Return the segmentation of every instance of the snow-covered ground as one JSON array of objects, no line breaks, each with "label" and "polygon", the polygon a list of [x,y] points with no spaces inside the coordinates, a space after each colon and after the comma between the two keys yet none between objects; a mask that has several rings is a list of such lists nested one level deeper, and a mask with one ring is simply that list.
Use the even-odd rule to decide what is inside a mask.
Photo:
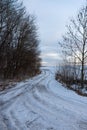
[{"label": "snow-covered ground", "polygon": [[41,74],[29,80],[17,84],[16,87],[0,92],[0,130],[87,130],[87,97],[82,97],[78,95],[74,92],[65,88],[59,83],[55,80],[54,73],[54,68],[52,67],[48,68],[44,67]]}]

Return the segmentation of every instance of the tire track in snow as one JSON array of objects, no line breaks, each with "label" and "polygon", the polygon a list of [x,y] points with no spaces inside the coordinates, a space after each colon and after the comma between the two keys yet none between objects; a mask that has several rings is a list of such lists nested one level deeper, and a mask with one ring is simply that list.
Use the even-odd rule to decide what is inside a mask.
[{"label": "tire track in snow", "polygon": [[1,105],[0,110],[4,109],[3,106],[5,105],[6,109],[7,107],[7,103],[9,108],[9,104],[13,103],[11,102],[15,103],[12,101],[15,101],[18,97],[23,95],[24,94],[29,91],[31,91],[31,89],[32,89],[34,84],[38,84],[38,82],[42,81],[42,79],[43,81],[46,76],[46,71],[42,71],[45,73],[41,73],[43,74],[39,77],[38,78],[36,77],[33,83],[31,83],[29,82],[22,85],[19,86],[21,87],[12,88],[4,92],[1,92],[0,95],[0,107]]},{"label": "tire track in snow", "polygon": [[[41,105],[41,103],[44,105],[48,106],[49,102],[45,100],[43,100],[43,95],[42,98],[40,97],[41,91],[40,89],[44,90],[40,87],[40,84],[38,84],[38,87],[37,85],[35,89],[37,89],[31,93],[33,93],[34,101],[35,99],[37,103],[38,101],[39,105],[37,106]],[[59,98],[64,104],[64,102],[68,103],[67,105],[68,107],[68,104],[72,105],[73,102],[72,101],[70,102],[69,100],[69,102],[65,99],[62,97],[57,95],[51,91],[50,91],[49,86],[49,82],[50,84],[51,80],[52,79],[48,80],[47,86],[41,86],[44,87],[45,93],[49,92],[48,93],[48,96],[49,94],[52,98],[52,94],[54,97],[53,97],[55,100],[54,96],[55,98],[56,96],[58,100]],[[69,116],[70,113],[72,113],[72,110],[71,110],[64,108],[63,107],[64,111],[59,109],[58,110],[58,106],[54,107],[56,106],[52,107],[52,103],[48,108],[49,112],[50,111],[49,107],[53,108],[51,109],[55,111],[61,111],[59,112],[65,113],[65,111],[69,111],[68,112],[66,115],[66,117]],[[74,121],[72,127],[71,125],[72,129],[75,129],[74,123],[75,123]],[[75,115],[73,116],[72,114],[73,119],[77,117]],[[80,130],[80,129],[83,130],[79,127],[79,124],[78,126],[79,128],[77,129]],[[38,94],[36,93],[38,90]],[[47,90],[48,88],[49,90],[49,91]],[[43,108],[44,107],[40,108],[43,109]],[[83,129],[86,130],[86,128]],[[76,114],[78,115],[77,112]],[[43,91],[42,90],[42,92],[43,92]],[[66,102],[66,101],[67,101],[68,102]],[[60,107],[59,106],[59,108],[60,108]],[[46,113],[46,110],[45,111]],[[51,114],[52,114],[52,113],[51,112]],[[67,116],[67,114],[68,114],[68,115]],[[55,114],[55,116],[56,116],[56,115]],[[79,115],[79,117],[80,117],[80,116]],[[65,119],[64,118],[64,120],[65,120]]]},{"label": "tire track in snow", "polygon": [[[58,95],[55,93],[50,89],[51,83],[53,79],[52,80],[53,73],[51,73],[51,71],[47,69],[43,69],[43,74],[40,75],[40,76],[33,79],[31,81],[27,82],[20,86],[13,89],[9,89],[8,91],[4,91],[7,93],[1,93],[0,97],[0,101],[2,101],[2,105],[0,113],[2,114],[1,121],[2,119],[5,127],[6,125],[6,129],[4,129],[4,126],[2,130],[87,130],[86,126],[86,122],[79,119],[80,116],[76,113],[75,113],[68,109],[66,109],[68,106],[70,104],[69,108],[71,106],[73,102],[69,101],[67,98],[64,99],[61,94]],[[67,107],[63,107],[63,105],[64,103]],[[7,96],[11,96],[10,97],[6,99]],[[33,80],[33,84],[32,82]]]},{"label": "tire track in snow", "polygon": [[[42,72],[44,72],[41,76],[41,77],[35,79],[34,82],[35,83],[30,84],[29,83],[25,84],[25,87],[24,85],[19,87],[20,88],[15,87],[17,88],[13,88],[8,90],[4,92],[1,92],[1,96],[4,95],[5,96],[9,96],[10,94],[10,98],[2,100],[1,99],[0,105],[1,105],[0,110],[1,112],[2,110],[1,114],[2,115],[4,115],[5,118],[5,115],[3,114],[2,113],[4,113],[4,111],[6,108],[9,112],[10,117],[11,115],[11,119],[15,120],[14,119],[12,115],[12,111],[11,113],[9,110],[11,106],[12,105],[16,103],[18,101],[16,100],[20,98],[19,97],[24,95],[25,93],[30,92],[33,88],[33,84],[35,85],[39,84],[37,83],[40,82],[46,78],[48,76],[45,70]],[[9,122],[7,119],[6,121],[4,117],[3,120],[5,121],[3,122],[7,124],[5,124],[8,128],[9,126],[8,127]],[[20,90],[21,89],[21,91],[20,91],[16,94],[15,95],[16,90]],[[4,98],[0,98],[2,99]],[[13,129],[15,129],[14,127]],[[30,86],[32,87],[29,87]]]}]

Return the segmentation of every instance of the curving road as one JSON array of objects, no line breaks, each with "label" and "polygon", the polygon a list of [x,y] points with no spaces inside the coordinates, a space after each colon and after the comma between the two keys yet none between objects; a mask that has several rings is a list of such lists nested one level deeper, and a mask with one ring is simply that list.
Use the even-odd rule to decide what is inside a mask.
[{"label": "curving road", "polygon": [[0,92],[0,130],[87,130],[87,99],[86,97],[82,97],[69,90],[65,88],[59,83],[55,81],[53,68],[49,69],[48,68],[44,68],[43,70],[42,68],[42,72],[40,75],[35,77],[30,80],[26,80],[25,82],[17,83],[16,87]]}]

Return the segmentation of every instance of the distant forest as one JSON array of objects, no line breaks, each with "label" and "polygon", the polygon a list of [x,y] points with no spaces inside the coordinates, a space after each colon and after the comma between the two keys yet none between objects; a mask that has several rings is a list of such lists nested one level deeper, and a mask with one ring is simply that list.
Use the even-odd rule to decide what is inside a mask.
[{"label": "distant forest", "polygon": [[39,39],[38,36],[36,23],[35,21],[35,17],[30,14],[28,15],[26,12],[26,10],[22,3],[21,3],[17,0],[0,0],[0,78],[5,78],[3,79],[12,78],[28,75],[29,76],[33,76],[39,73],[40,71],[40,67],[41,63],[39,47],[38,48],[39,43]]}]

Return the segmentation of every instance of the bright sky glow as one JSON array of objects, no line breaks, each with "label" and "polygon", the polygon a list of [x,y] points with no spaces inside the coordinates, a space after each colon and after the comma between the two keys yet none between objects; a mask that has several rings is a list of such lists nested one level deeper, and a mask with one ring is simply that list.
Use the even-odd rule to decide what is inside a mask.
[{"label": "bright sky glow", "polygon": [[81,7],[85,4],[85,0],[23,0],[24,5],[26,6],[27,12],[28,12],[35,15],[37,17],[36,20],[38,27],[39,37],[41,41],[40,43],[40,47],[41,51],[42,51],[41,56],[43,60],[43,64],[46,65],[56,65],[57,62],[58,64],[58,59],[60,62],[61,58],[60,54],[60,48],[58,48],[58,42],[61,38],[64,33],[65,33],[66,29],[66,27],[65,27],[69,22],[69,21],[72,17],[76,17],[76,15]]}]

